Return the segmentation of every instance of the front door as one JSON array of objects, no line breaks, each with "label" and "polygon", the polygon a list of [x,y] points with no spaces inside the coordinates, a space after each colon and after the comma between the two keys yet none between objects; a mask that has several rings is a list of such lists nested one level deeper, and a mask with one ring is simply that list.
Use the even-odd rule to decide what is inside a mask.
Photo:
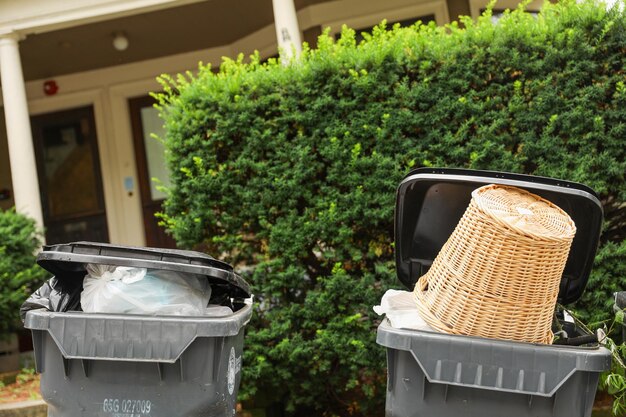
[{"label": "front door", "polygon": [[136,98],[130,99],[129,103],[132,125],[139,186],[146,237],[146,242],[149,247],[176,248],[175,242],[171,236],[165,233],[165,229],[159,225],[155,213],[160,212],[166,194],[160,190],[159,185],[169,186],[169,172],[165,162],[165,149],[162,143],[152,136],[164,137],[163,122],[158,115],[158,111],[153,107],[154,99],[148,96]]},{"label": "front door", "polygon": [[108,242],[108,233],[94,117],[92,106],[78,108],[31,117],[32,129],[44,220],[46,240],[47,244],[63,243],[83,240],[99,242]]}]

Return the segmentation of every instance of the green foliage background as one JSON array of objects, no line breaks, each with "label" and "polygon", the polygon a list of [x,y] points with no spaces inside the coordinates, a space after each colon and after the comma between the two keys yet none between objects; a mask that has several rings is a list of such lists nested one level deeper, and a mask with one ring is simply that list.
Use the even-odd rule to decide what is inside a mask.
[{"label": "green foliage background", "polygon": [[596,264],[587,291],[576,307],[582,319],[593,322],[611,318],[611,292],[626,288],[626,83],[626,19],[617,8],[607,11],[602,4],[566,2],[547,6],[537,18],[518,9],[493,24],[488,13],[476,23],[466,19],[443,28],[430,24],[404,29],[379,27],[358,46],[350,29],[344,29],[339,42],[322,35],[316,50],[307,50],[287,67],[273,61],[261,64],[256,56],[248,63],[226,60],[217,74],[202,64],[197,75],[162,76],[164,92],[157,95],[167,131],[165,142],[173,180],[162,218],[181,246],[200,247],[244,269],[256,295],[255,316],[247,331],[241,398],[253,399],[257,406],[276,402],[295,415],[382,415],[386,387],[384,349],[374,343],[377,318],[371,310],[388,287],[400,288],[393,265],[393,211],[396,185],[409,170],[420,166],[462,167],[526,173],[572,180],[589,185],[599,193],[605,208],[606,223]]},{"label": "green foliage background", "polygon": [[0,337],[21,328],[19,313],[20,306],[35,289],[42,283],[46,276],[46,272],[35,264],[36,252],[41,246],[41,234],[36,228],[34,220],[12,210],[0,210],[0,333]]}]

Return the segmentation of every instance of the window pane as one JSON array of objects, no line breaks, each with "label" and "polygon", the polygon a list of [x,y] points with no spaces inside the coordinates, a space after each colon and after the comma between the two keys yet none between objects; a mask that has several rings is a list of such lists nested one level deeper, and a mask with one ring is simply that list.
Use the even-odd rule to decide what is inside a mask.
[{"label": "window pane", "polygon": [[145,107],[141,109],[141,116],[144,142],[147,161],[148,174],[151,179],[150,184],[150,192],[152,200],[160,200],[165,198],[166,194],[156,188],[160,184],[152,180],[154,178],[158,179],[163,186],[170,186],[170,176],[169,171],[165,163],[165,147],[160,141],[151,137],[152,132],[161,138],[165,136],[165,131],[163,127],[163,122],[158,115],[158,110],[152,107]]}]

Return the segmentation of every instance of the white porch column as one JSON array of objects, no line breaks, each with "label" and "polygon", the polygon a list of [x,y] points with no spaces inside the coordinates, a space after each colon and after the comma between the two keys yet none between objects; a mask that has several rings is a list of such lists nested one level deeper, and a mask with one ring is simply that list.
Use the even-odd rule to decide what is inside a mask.
[{"label": "white porch column", "polygon": [[298,56],[302,50],[301,45],[302,45],[300,29],[299,29],[295,7],[294,0],[272,0],[276,31],[279,48],[282,48],[285,62],[289,61],[295,50],[295,55]]},{"label": "white porch column", "polygon": [[43,217],[31,129],[26,96],[24,80],[19,52],[19,34],[12,33],[0,36],[0,77],[1,81],[7,132],[10,165],[13,188],[13,193],[16,210],[34,219],[39,227],[43,229]]}]

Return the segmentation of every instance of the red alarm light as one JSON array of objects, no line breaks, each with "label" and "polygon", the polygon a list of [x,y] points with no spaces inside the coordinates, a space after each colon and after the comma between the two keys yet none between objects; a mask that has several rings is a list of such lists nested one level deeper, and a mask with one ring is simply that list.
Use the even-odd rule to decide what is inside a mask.
[{"label": "red alarm light", "polygon": [[43,88],[45,95],[52,96],[50,95],[55,95],[58,91],[59,88],[55,80],[49,80],[44,82]]}]

